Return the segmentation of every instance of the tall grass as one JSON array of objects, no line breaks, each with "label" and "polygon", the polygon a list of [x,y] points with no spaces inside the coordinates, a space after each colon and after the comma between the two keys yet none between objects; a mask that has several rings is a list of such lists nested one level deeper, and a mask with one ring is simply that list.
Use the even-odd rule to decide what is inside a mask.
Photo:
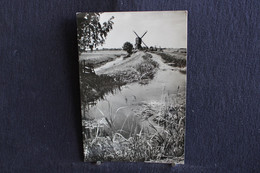
[{"label": "tall grass", "polygon": [[[85,137],[84,141],[85,161],[92,161],[102,160],[111,161],[146,161],[150,162],[154,161],[169,162],[175,161],[179,159],[179,161],[184,159],[184,143],[185,121],[185,97],[183,92],[178,91],[174,97],[168,93],[163,88],[162,93],[162,101],[163,103],[158,114],[154,114],[149,117],[143,117],[141,121],[146,121],[146,125],[133,118],[133,115],[127,114],[119,127],[115,119],[122,115],[118,112],[121,110],[127,109],[127,107],[121,107],[113,111],[112,106],[108,101],[108,109],[105,113],[100,110],[99,111],[103,118],[103,124],[97,123],[95,130],[89,125],[85,124],[83,133]],[[129,129],[125,126],[130,123]],[[94,134],[90,135],[89,136],[89,131]],[[128,133],[125,133],[127,129]],[[92,122],[93,127],[94,122]]]},{"label": "tall grass", "polygon": [[179,91],[179,88],[178,90],[175,97],[170,96],[170,94],[165,92],[165,90],[164,89],[164,94],[162,94],[162,98],[164,99],[164,106],[162,107],[161,114],[153,118],[153,122],[154,122],[159,126],[163,129],[159,132],[157,132],[156,140],[161,147],[161,149],[163,157],[169,157],[173,156],[178,157],[182,156],[184,153],[184,146],[185,124],[185,111],[186,107],[185,98],[185,93]]}]

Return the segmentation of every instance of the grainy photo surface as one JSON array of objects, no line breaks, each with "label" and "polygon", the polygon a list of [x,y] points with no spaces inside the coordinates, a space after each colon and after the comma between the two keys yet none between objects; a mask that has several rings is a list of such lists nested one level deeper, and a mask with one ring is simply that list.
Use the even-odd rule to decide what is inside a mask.
[{"label": "grainy photo surface", "polygon": [[78,28],[77,33],[79,57],[79,64],[82,122],[84,155],[85,161],[93,162],[98,161],[128,161],[133,162],[184,163],[185,120],[186,104],[186,86],[187,34],[187,11],[163,11],[161,12],[118,12],[96,13],[77,13],[77,22]]}]

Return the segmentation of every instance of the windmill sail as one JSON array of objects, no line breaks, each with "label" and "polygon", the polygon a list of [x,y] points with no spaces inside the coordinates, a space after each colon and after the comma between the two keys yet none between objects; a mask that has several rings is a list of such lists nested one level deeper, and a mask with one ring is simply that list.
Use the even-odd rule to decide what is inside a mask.
[{"label": "windmill sail", "polygon": [[139,37],[137,33],[134,31],[133,31],[137,37]]},{"label": "windmill sail", "polygon": [[144,44],[148,49],[148,47],[144,42],[144,41],[141,42]]},{"label": "windmill sail", "polygon": [[145,37],[143,36],[149,31],[146,31],[142,36],[141,38]]}]

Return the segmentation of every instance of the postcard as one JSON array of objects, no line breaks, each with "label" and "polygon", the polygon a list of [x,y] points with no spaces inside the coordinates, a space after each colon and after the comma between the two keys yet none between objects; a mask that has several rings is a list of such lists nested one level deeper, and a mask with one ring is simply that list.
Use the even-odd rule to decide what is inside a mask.
[{"label": "postcard", "polygon": [[109,161],[147,162],[160,163],[171,163],[180,164],[184,163],[185,124],[186,110],[186,83],[187,39],[187,11],[151,11],[147,12],[111,12],[77,13],[77,34],[79,57],[79,70],[81,102],[82,130],[83,137],[84,157],[86,162]]}]

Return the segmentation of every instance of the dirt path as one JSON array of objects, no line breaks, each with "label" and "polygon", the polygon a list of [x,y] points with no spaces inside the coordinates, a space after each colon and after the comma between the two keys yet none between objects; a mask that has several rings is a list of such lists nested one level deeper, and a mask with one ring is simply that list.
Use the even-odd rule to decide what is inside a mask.
[{"label": "dirt path", "polygon": [[163,58],[162,60],[161,56],[151,53],[148,53],[152,55],[152,59],[158,63],[159,65],[159,70],[165,71],[166,70],[173,70],[174,68],[163,62]]}]

